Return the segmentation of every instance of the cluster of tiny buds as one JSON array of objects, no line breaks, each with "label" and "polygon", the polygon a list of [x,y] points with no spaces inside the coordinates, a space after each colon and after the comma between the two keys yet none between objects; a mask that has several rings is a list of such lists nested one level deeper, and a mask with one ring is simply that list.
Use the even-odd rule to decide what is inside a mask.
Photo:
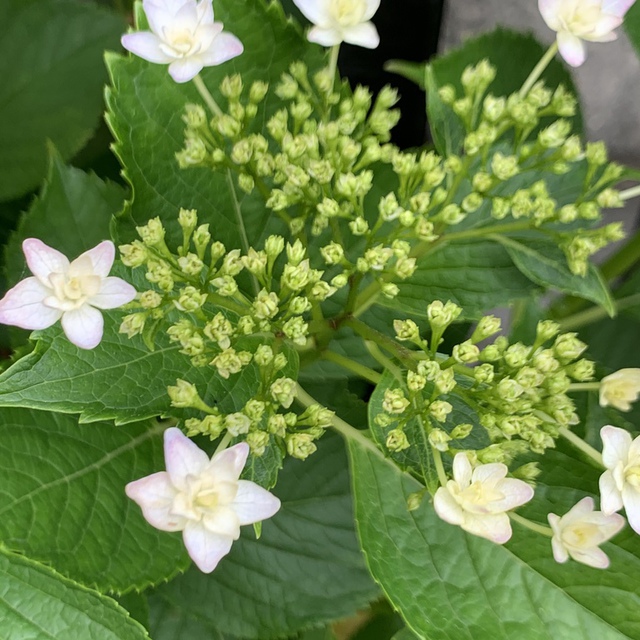
[{"label": "cluster of tiny buds", "polygon": [[480,462],[509,462],[517,455],[529,451],[540,453],[553,446],[560,428],[577,423],[574,403],[566,394],[574,382],[584,382],[594,379],[594,363],[581,357],[587,346],[572,333],[560,334],[560,325],[551,321],[541,321],[538,325],[534,344],[510,343],[507,337],[500,334],[502,330],[500,318],[486,315],[479,321],[468,339],[454,346],[450,357],[436,353],[444,331],[459,316],[461,309],[451,302],[434,301],[426,308],[431,332],[429,340],[423,338],[421,328],[412,320],[395,320],[394,325],[397,339],[415,346],[415,368],[407,371],[401,386],[387,388],[384,393],[381,412],[376,418],[377,425],[390,429],[387,433],[387,446],[390,451],[401,451],[412,446],[405,427],[418,421],[426,431],[431,444],[440,451],[460,451],[451,442],[462,440],[471,433],[471,425],[455,423],[454,400],[475,409],[478,429],[483,429],[491,442],[489,446],[473,453]]}]

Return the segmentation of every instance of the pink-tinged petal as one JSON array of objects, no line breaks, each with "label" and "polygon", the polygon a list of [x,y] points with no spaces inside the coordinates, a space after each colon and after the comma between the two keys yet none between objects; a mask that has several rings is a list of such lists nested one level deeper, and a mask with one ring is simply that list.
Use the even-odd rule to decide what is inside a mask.
[{"label": "pink-tinged petal", "polygon": [[304,16],[311,22],[316,25],[327,24],[331,21],[331,15],[329,12],[328,7],[329,3],[323,0],[293,0],[295,4]]},{"label": "pink-tinged petal", "polygon": [[159,472],[129,483],[125,487],[126,495],[140,506],[144,517],[151,525],[159,530],[173,532],[182,530],[187,522],[185,518],[171,513],[171,507],[177,491],[171,482],[168,472]]},{"label": "pink-tinged petal", "polygon": [[584,44],[580,38],[566,31],[559,31],[557,35],[557,39],[560,53],[566,62],[573,67],[579,67],[586,61],[586,50]]},{"label": "pink-tinged petal", "polygon": [[214,41],[223,31],[223,24],[218,22],[219,23],[205,24],[198,27],[196,34],[200,47],[200,53],[197,55],[201,55],[204,62],[204,54],[212,45]]},{"label": "pink-tinged petal", "polygon": [[462,509],[447,489],[441,486],[436,492],[434,496],[434,508],[438,516],[444,521],[454,525],[461,525],[464,521],[464,513]]},{"label": "pink-tinged petal", "polygon": [[209,467],[216,476],[224,477],[230,479],[237,480],[245,466],[249,454],[250,448],[246,442],[241,442],[214,455],[211,460]]},{"label": "pink-tinged petal", "polygon": [[281,506],[280,500],[270,492],[255,483],[248,481],[240,480],[238,483],[238,491],[235,498],[231,506],[236,513],[241,526],[255,523],[272,517],[278,512]]},{"label": "pink-tinged petal", "polygon": [[618,36],[614,31],[600,35],[594,35],[592,34],[588,36],[584,36],[585,39],[592,42],[603,43],[610,42],[614,41],[618,39]]},{"label": "pink-tinged petal", "polygon": [[22,245],[23,251],[29,268],[33,274],[43,285],[49,285],[48,277],[53,273],[66,273],[69,266],[69,260],[60,252],[50,247],[38,239],[34,238],[27,238]]},{"label": "pink-tinged petal", "polygon": [[539,10],[544,20],[551,30],[558,31],[561,27],[561,23],[558,17],[560,6],[564,0],[538,0],[538,4]]},{"label": "pink-tinged petal", "polygon": [[601,569],[605,569],[609,567],[610,561],[607,555],[602,550],[597,547],[591,547],[593,548],[579,549],[571,549],[570,554],[573,559],[590,567]]},{"label": "pink-tinged petal", "polygon": [[378,47],[380,43],[380,37],[376,28],[372,22],[364,22],[357,25],[347,27],[343,29],[343,39],[346,43],[370,49],[374,49]]},{"label": "pink-tinged petal", "polygon": [[586,34],[583,37],[588,40],[596,40],[605,37],[621,25],[623,21],[621,17],[610,15],[603,15],[596,25],[592,33]]},{"label": "pink-tinged petal", "polygon": [[612,514],[622,509],[623,507],[622,496],[617,487],[611,471],[607,470],[600,476],[599,483],[600,494],[601,494],[600,504],[602,511],[606,514]]},{"label": "pink-tinged petal", "polygon": [[512,531],[510,521],[508,516],[504,514],[477,515],[466,512],[463,524],[461,525],[464,530],[477,536],[485,538],[497,544],[504,544],[512,537]]},{"label": "pink-tinged petal", "polygon": [[183,491],[188,490],[186,479],[188,475],[199,476],[207,466],[209,462],[207,454],[177,428],[171,427],[164,432],[164,451],[166,467],[172,482],[177,489]]},{"label": "pink-tinged petal", "polygon": [[623,17],[635,2],[635,0],[604,0],[602,6],[603,12],[612,14],[621,17]]},{"label": "pink-tinged petal", "polygon": [[229,553],[233,542],[231,538],[212,533],[199,523],[188,522],[183,532],[183,540],[189,555],[198,568],[204,573],[210,573],[215,569],[222,558]]},{"label": "pink-tinged petal", "polygon": [[115,248],[114,243],[108,240],[100,243],[95,247],[83,253],[72,262],[69,267],[69,274],[73,276],[76,275],[89,275],[88,268],[91,268],[91,274],[104,278],[109,275],[115,258]]},{"label": "pink-tinged petal", "polygon": [[334,46],[343,42],[342,33],[335,29],[326,27],[315,26],[308,32],[307,37],[310,42],[316,43],[326,47]]},{"label": "pink-tinged petal", "polygon": [[636,533],[640,534],[640,493],[634,488],[627,484],[624,487],[622,491],[622,499],[629,524]]},{"label": "pink-tinged petal", "polygon": [[484,464],[477,467],[473,470],[472,477],[472,482],[478,481],[488,485],[493,486],[506,477],[508,470],[507,466],[501,463],[490,463],[488,464]]},{"label": "pink-tinged petal", "polygon": [[529,502],[534,497],[534,489],[528,484],[522,480],[506,478],[499,483],[497,488],[505,497],[501,500],[491,504],[493,510],[500,511],[508,511]]},{"label": "pink-tinged petal", "polygon": [[459,453],[454,457],[453,466],[453,476],[455,481],[459,484],[462,489],[466,488],[471,483],[472,473],[472,467],[465,453]]},{"label": "pink-tinged petal", "polygon": [[41,330],[51,326],[60,319],[63,312],[43,304],[43,301],[52,294],[51,290],[44,286],[36,277],[29,277],[19,283],[7,292],[0,302],[0,323],[30,330]]},{"label": "pink-tinged petal", "polygon": [[200,56],[192,56],[194,57],[184,58],[173,62],[168,66],[169,73],[174,81],[180,84],[190,81],[201,71],[204,66]]},{"label": "pink-tinged petal", "polygon": [[609,425],[601,428],[600,433],[603,444],[603,449],[602,454],[604,466],[608,469],[612,469],[620,462],[626,463],[629,451],[632,441],[631,435],[625,430]]},{"label": "pink-tinged petal", "polygon": [[207,530],[211,533],[227,537],[233,540],[237,540],[240,535],[240,523],[237,515],[232,507],[222,505],[209,509],[204,515],[203,520],[203,524]]},{"label": "pink-tinged petal", "polygon": [[169,56],[160,49],[160,39],[154,34],[150,32],[138,32],[124,35],[121,38],[121,43],[124,48],[139,57],[152,63],[161,64],[167,64],[172,62],[173,58]]},{"label": "pink-tinged petal", "polygon": [[567,562],[569,558],[569,554],[566,548],[562,543],[560,539],[554,536],[551,541],[554,560],[559,563],[563,563]]},{"label": "pink-tinged petal", "polygon": [[216,66],[242,54],[244,50],[243,44],[237,37],[230,33],[223,32],[215,37],[211,45],[207,50],[202,52],[200,56],[204,66]]},{"label": "pink-tinged petal", "polygon": [[366,7],[363,19],[367,21],[373,17],[377,11],[380,5],[380,0],[365,0]]},{"label": "pink-tinged petal", "polygon": [[617,534],[624,526],[626,522],[625,518],[621,515],[616,513],[607,515],[600,511],[596,511],[583,518],[583,522],[591,524],[597,527],[597,535],[593,536],[597,545],[604,543]]},{"label": "pink-tinged petal", "polygon": [[137,292],[134,287],[122,279],[115,277],[106,277],[101,280],[100,289],[98,293],[87,300],[89,305],[102,309],[114,309],[130,302],[135,298]]},{"label": "pink-tinged petal", "polygon": [[102,339],[104,322],[102,315],[98,310],[84,303],[80,308],[74,310],[63,312],[61,321],[62,327],[66,336],[73,344],[82,349],[90,350],[96,347]]}]

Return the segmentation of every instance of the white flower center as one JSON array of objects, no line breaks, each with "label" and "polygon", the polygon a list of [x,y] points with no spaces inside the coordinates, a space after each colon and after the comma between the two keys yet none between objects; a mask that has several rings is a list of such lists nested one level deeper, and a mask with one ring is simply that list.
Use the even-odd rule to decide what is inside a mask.
[{"label": "white flower center", "polygon": [[69,311],[81,307],[89,297],[96,295],[100,291],[101,277],[94,275],[89,275],[69,276],[68,274],[52,273],[49,277],[49,281],[55,295],[45,299],[44,303],[51,307],[60,309],[64,311]]},{"label": "white flower center", "polygon": [[162,51],[167,55],[178,58],[183,58],[197,54],[201,50],[201,45],[195,33],[186,28],[176,29],[171,29],[165,28],[163,31],[164,40],[159,46]]},{"label": "white flower center", "polygon": [[208,475],[204,474],[200,476],[189,475],[186,479],[187,485],[186,491],[179,492],[174,499],[172,511],[175,515],[179,515],[198,522],[209,516],[214,516],[217,508],[225,506],[233,502],[238,490],[237,482],[220,481],[216,482]]},{"label": "white flower center", "polygon": [[573,0],[563,4],[559,13],[558,18],[562,25],[564,30],[578,36],[587,35],[593,32],[602,18],[602,13],[601,0]]},{"label": "white flower center", "polygon": [[345,27],[354,26],[363,22],[366,11],[366,4],[364,0],[330,0],[329,10],[335,21],[341,26]]},{"label": "white flower center", "polygon": [[495,488],[486,485],[479,481],[475,481],[462,491],[456,483],[455,491],[452,492],[457,501],[465,510],[476,513],[485,513],[489,511],[488,506],[493,502],[499,501],[504,498],[504,494]]},{"label": "white flower center", "polygon": [[579,522],[572,525],[566,526],[562,532],[562,540],[565,545],[570,548],[577,548],[584,549],[596,546],[596,541],[600,533],[599,527],[595,524],[583,522]]}]

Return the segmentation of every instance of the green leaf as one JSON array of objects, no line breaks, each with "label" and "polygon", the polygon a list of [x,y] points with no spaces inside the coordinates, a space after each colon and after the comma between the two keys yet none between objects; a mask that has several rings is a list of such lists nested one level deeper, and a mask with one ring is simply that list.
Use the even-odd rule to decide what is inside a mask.
[{"label": "green leaf", "polygon": [[[170,243],[182,239],[176,220],[179,207],[197,208],[201,222],[210,223],[213,236],[231,247],[246,247],[243,235],[252,246],[265,234],[271,213],[258,193],[249,196],[230,188],[226,173],[204,169],[180,170],[174,154],[182,148],[184,139],[184,124],[181,117],[186,103],[203,103],[193,83],[177,84],[168,75],[166,66],[151,64],[133,56],[125,57],[110,55],[107,60],[113,86],[108,92],[108,122],[117,140],[115,150],[124,167],[124,172],[134,191],[127,213],[120,221],[121,234],[127,237],[129,218],[139,224],[154,216],[160,216],[167,227]],[[247,87],[256,79],[275,84],[293,60],[303,60],[313,73],[323,62],[322,49],[306,42],[299,27],[287,20],[277,3],[266,4],[263,0],[217,0],[216,19],[226,24],[244,43],[245,53],[224,65],[204,69],[200,75],[222,108],[227,105],[217,88],[225,76],[240,72]],[[282,103],[271,92],[261,104],[254,126],[260,130]]]},{"label": "green leaf", "polygon": [[0,414],[0,538],[7,546],[48,564],[73,579],[104,591],[123,592],[134,587],[140,589],[166,580],[187,568],[189,562],[179,534],[169,534],[156,530],[145,521],[137,505],[127,498],[124,491],[125,484],[164,468],[162,434],[167,426],[148,422],[119,427],[106,423],[79,426],[76,418],[59,414],[21,409],[3,409]]},{"label": "green leaf", "polygon": [[122,208],[125,195],[124,189],[115,183],[105,182],[96,176],[65,165],[55,147],[49,146],[49,164],[48,175],[38,198],[34,200],[29,209],[22,217],[17,230],[13,233],[5,250],[5,267],[10,287],[25,276],[25,261],[21,248],[22,240],[31,237],[38,238],[70,257],[71,259],[110,237],[109,227],[112,217]]},{"label": "green leaf", "polygon": [[638,55],[640,58],[640,6],[636,2],[629,10],[625,16],[624,25],[626,32]]},{"label": "green leaf", "polygon": [[91,3],[71,0],[3,0],[0,6],[0,200],[15,198],[35,188],[45,176],[47,166],[46,139],[52,140],[64,158],[68,159],[83,147],[98,124],[103,107],[102,88],[108,78],[102,58],[105,49],[119,49],[119,38],[125,27],[120,17]]},{"label": "green leaf", "polygon": [[414,275],[406,281],[399,283],[400,293],[394,300],[387,301],[381,297],[378,302],[383,305],[425,317],[427,304],[433,300],[451,300],[462,307],[466,318],[477,318],[489,309],[505,305],[514,300],[530,296],[537,288],[520,273],[504,248],[494,242],[486,240],[465,240],[454,243],[441,245],[419,261],[419,265]]},{"label": "green leaf", "polygon": [[149,595],[150,615],[150,633],[153,640],[219,640],[230,639],[230,636],[224,636],[212,625],[174,605],[169,601],[154,595]]},{"label": "green leaf", "polygon": [[95,640],[143,640],[149,637],[143,627],[129,617],[127,612],[110,599],[59,576],[52,570],[20,556],[0,550],[0,582],[2,586],[2,597],[0,601],[0,619],[2,623],[2,637],[6,640],[44,639],[49,638],[57,640],[77,640],[81,638]]},{"label": "green leaf", "polygon": [[156,596],[182,611],[183,615],[217,628],[221,633],[247,638],[266,638],[279,637],[351,614],[372,600],[378,593],[367,572],[355,536],[347,463],[341,438],[328,434],[319,443],[319,450],[304,462],[287,459],[274,492],[282,501],[282,508],[275,517],[264,522],[261,539],[257,542],[250,528],[245,528],[240,539],[211,576],[193,570],[156,590]]},{"label": "green leaf", "polygon": [[597,267],[590,263],[587,273],[584,277],[572,273],[568,266],[566,257],[554,242],[531,235],[515,236],[509,237],[495,235],[494,239],[505,247],[513,261],[523,274],[536,284],[547,288],[582,297],[597,303],[604,307],[611,317],[616,313],[615,304],[608,288]]},{"label": "green leaf", "polygon": [[[406,507],[407,496],[421,488],[420,484],[375,453],[351,442],[350,449],[358,530],[369,568],[394,606],[399,610],[410,628],[418,637],[458,640],[538,640],[561,638],[587,640],[640,638],[637,572],[637,552],[620,551],[613,545],[605,545],[605,550],[612,556],[613,568],[609,573],[575,564],[558,566],[553,559],[548,539],[516,526],[512,543],[501,547],[440,521],[426,499],[418,510],[409,512]],[[549,458],[559,480],[558,490],[573,471],[562,462]],[[619,547],[627,547],[627,540],[622,540]],[[554,496],[554,508],[559,505]]]},{"label": "green leaf", "polygon": [[[118,425],[157,416],[174,416],[180,418],[194,414],[171,406],[167,388],[181,378],[196,385],[202,398],[211,405],[215,404],[225,413],[237,412],[257,391],[260,379],[257,365],[251,364],[227,380],[220,377],[212,368],[194,368],[188,357],[180,353],[180,346],[171,342],[165,333],[159,332],[156,337],[156,349],[150,352],[139,336],[130,339],[118,332],[119,323],[117,312],[105,313],[105,330],[101,343],[93,350],[78,349],[67,340],[60,328],[56,327],[34,334],[38,341],[34,350],[0,375],[0,406],[42,409],[79,414],[81,422],[92,422],[105,419],[114,419]],[[291,348],[288,352],[289,366],[284,374],[296,378],[297,360]]]}]

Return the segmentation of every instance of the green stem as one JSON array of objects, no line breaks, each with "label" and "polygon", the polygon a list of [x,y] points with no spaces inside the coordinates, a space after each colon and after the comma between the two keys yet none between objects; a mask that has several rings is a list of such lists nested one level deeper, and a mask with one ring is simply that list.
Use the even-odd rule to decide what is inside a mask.
[{"label": "green stem", "polygon": [[[604,308],[598,307],[593,307],[577,313],[559,321],[563,331],[572,330],[585,326],[609,317],[608,313]],[[614,301],[616,310],[618,312],[627,308],[640,304],[640,293]]]},{"label": "green stem", "polygon": [[541,534],[548,537],[553,537],[553,530],[549,527],[535,523],[513,512],[508,512],[509,517],[515,522],[533,531]]},{"label": "green stem", "polygon": [[441,454],[439,450],[432,446],[431,447],[434,461],[438,478],[441,486],[445,487],[449,479],[445,471],[443,463]]},{"label": "green stem", "polygon": [[370,368],[342,355],[332,351],[325,351],[320,355],[324,359],[332,362],[343,368],[352,372],[364,379],[367,380],[376,385],[381,381],[382,375]]},{"label": "green stem", "polygon": [[640,185],[630,188],[619,193],[620,198],[624,201],[640,196]]},{"label": "green stem", "polygon": [[562,437],[563,437],[597,463],[600,467],[604,468],[603,460],[601,453],[592,447],[575,434],[565,427],[560,427],[559,432]]},{"label": "green stem", "polygon": [[365,345],[369,353],[382,367],[390,372],[398,381],[402,380],[401,370],[388,358],[383,354],[375,342],[365,340]]},{"label": "green stem", "polygon": [[335,81],[337,70],[338,61],[340,49],[340,43],[332,47],[330,55],[329,70],[329,74],[333,81],[331,87],[329,94],[332,93],[335,86]]},{"label": "green stem", "polygon": [[193,79],[193,83],[210,110],[214,115],[218,116],[222,116],[223,112],[207,88],[202,79],[200,75],[196,75]]},{"label": "green stem", "polygon": [[531,89],[541,76],[558,51],[557,39],[549,48],[532,71],[520,90],[519,94],[521,98],[525,98]]},{"label": "green stem", "polygon": [[214,455],[215,455],[226,449],[228,446],[233,437],[231,433],[227,432],[220,441],[215,451]]},{"label": "green stem", "polygon": [[569,392],[576,391],[584,391],[599,390],[601,382],[590,382],[588,383],[579,383],[571,384],[568,389]]},{"label": "green stem", "polygon": [[[364,432],[353,427],[334,414],[331,421],[332,428],[341,434],[347,440],[356,442],[364,448],[372,452],[379,457],[386,460],[385,456],[372,440],[367,437]],[[321,404],[311,396],[298,384],[296,390],[296,400],[305,407]]]},{"label": "green stem", "polygon": [[625,273],[635,265],[640,259],[640,230],[627,240],[623,247],[601,266],[601,271],[604,278],[609,281]]}]

